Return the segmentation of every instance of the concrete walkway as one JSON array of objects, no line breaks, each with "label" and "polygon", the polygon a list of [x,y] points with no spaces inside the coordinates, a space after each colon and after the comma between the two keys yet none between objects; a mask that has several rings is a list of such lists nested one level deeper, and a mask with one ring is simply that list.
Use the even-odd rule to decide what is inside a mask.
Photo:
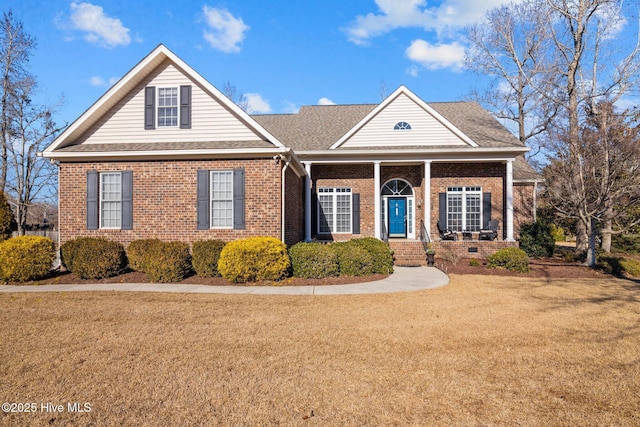
[{"label": "concrete walkway", "polygon": [[394,273],[386,278],[378,281],[343,285],[301,286],[217,286],[182,284],[160,284],[152,283],[130,284],[111,283],[107,284],[71,284],[28,286],[18,286],[0,285],[0,293],[15,292],[60,292],[83,291],[115,291],[148,292],[197,293],[242,294],[279,295],[342,295],[388,293],[414,291],[439,287],[448,284],[449,278],[445,273],[433,267],[394,267]]}]

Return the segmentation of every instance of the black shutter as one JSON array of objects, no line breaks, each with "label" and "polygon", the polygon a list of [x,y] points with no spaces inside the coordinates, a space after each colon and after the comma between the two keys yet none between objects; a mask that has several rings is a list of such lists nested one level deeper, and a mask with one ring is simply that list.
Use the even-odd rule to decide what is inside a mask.
[{"label": "black shutter", "polygon": [[360,234],[360,194],[355,192],[352,196],[352,234]]},{"label": "black shutter", "polygon": [[98,206],[99,202],[98,198],[99,176],[98,172],[94,171],[89,171],[87,174],[87,182],[86,189],[87,193],[86,198],[86,228],[89,230],[93,230],[98,229]]},{"label": "black shutter", "polygon": [[121,222],[121,229],[125,230],[129,230],[133,229],[132,206],[132,171],[121,171],[121,183],[122,187],[121,198],[121,207],[122,211]]},{"label": "black shutter", "polygon": [[491,214],[492,214],[491,192],[484,192],[483,195],[483,199],[482,214],[483,222],[482,229],[488,229],[488,224],[492,218]]},{"label": "black shutter", "polygon": [[209,189],[210,181],[210,174],[208,170],[197,170],[197,229],[202,230],[210,229],[210,193]]},{"label": "black shutter", "polygon": [[446,193],[439,193],[439,217],[438,221],[440,222],[440,226],[444,229],[448,228],[447,219],[447,203],[446,205],[447,200]]},{"label": "black shutter", "polygon": [[244,169],[234,169],[233,174],[233,213],[234,217],[233,219],[234,229],[245,229],[245,176]]},{"label": "black shutter", "polygon": [[180,86],[180,129],[191,129],[191,88],[190,84],[185,86]]},{"label": "black shutter", "polygon": [[145,104],[144,119],[145,129],[155,129],[155,87],[151,86],[145,88]]},{"label": "black shutter", "polygon": [[312,239],[316,237],[318,233],[318,198],[316,192],[312,187],[311,192],[311,237]]}]

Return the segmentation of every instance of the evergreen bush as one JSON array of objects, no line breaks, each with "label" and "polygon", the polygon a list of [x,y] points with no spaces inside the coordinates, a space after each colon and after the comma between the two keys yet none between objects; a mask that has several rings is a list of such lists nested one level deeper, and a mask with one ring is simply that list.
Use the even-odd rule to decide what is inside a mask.
[{"label": "evergreen bush", "polygon": [[20,237],[11,238],[0,243],[0,279],[7,281],[11,281],[24,282],[38,279],[45,276],[49,271],[55,256],[55,246],[52,240],[46,237],[40,236],[18,236]]},{"label": "evergreen bush", "polygon": [[393,271],[393,256],[388,244],[378,239],[372,237],[356,238],[352,240],[353,244],[360,246],[367,251],[371,255],[372,259],[371,269],[373,274],[391,274]]},{"label": "evergreen bush", "polygon": [[356,242],[352,241],[347,241],[343,242],[336,242],[331,244],[331,247],[336,253],[338,260],[340,276],[363,276],[372,274],[373,270],[373,259],[370,253]]},{"label": "evergreen bush", "polygon": [[537,220],[535,223],[529,224],[523,224],[520,229],[519,240],[519,247],[532,257],[552,257],[555,247],[555,240],[551,233],[551,227],[547,224]]},{"label": "evergreen bush", "polygon": [[0,191],[0,242],[10,238],[12,230],[12,225],[14,222],[14,217],[13,212],[5,196],[4,192]]},{"label": "evergreen bush", "polygon": [[118,275],[125,270],[127,263],[126,255],[123,247],[120,243],[102,238],[88,237],[81,237],[65,242],[61,247],[61,256],[63,265],[70,271],[83,279],[97,279],[106,278]]},{"label": "evergreen bush", "polygon": [[129,266],[132,270],[147,273],[146,260],[148,259],[151,252],[157,252],[154,249],[155,246],[162,245],[162,241],[158,239],[139,239],[141,240],[136,240],[130,243],[126,250]]},{"label": "evergreen bush", "polygon": [[193,243],[192,252],[192,263],[195,274],[201,277],[219,277],[218,265],[220,254],[226,243],[220,240],[202,240]]},{"label": "evergreen bush", "polygon": [[178,282],[182,280],[192,273],[191,257],[188,244],[183,242],[168,242],[158,241],[160,242],[150,244],[149,249],[142,255],[144,270],[150,281],[163,283],[172,282]]},{"label": "evergreen bush", "polygon": [[222,250],[218,264],[218,270],[222,276],[230,282],[241,283],[265,280],[280,280],[286,277],[290,268],[290,259],[285,246],[279,239],[268,237],[253,237],[232,241],[227,243]]},{"label": "evergreen bush", "polygon": [[513,247],[511,248],[505,248],[498,251],[491,255],[487,259],[489,268],[504,268],[513,271],[523,273],[529,272],[529,258],[527,254],[524,250]]},{"label": "evergreen bush", "polygon": [[291,264],[294,277],[309,278],[317,279],[339,275],[338,260],[335,252],[328,244],[301,242],[294,245],[289,249],[289,253],[291,260]]}]

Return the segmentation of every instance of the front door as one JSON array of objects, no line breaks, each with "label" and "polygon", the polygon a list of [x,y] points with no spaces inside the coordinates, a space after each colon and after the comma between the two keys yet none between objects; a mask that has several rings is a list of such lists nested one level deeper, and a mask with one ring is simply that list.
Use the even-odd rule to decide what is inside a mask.
[{"label": "front door", "polygon": [[406,198],[388,198],[388,211],[389,233],[389,237],[399,237],[406,238]]}]

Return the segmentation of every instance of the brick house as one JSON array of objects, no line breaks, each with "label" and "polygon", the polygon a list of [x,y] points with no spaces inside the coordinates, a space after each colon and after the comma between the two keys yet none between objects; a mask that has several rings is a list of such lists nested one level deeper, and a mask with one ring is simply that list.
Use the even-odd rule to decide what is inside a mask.
[{"label": "brick house", "polygon": [[[534,220],[535,186],[539,177],[524,159],[525,147],[478,104],[466,102],[427,103],[402,86],[380,104],[302,107],[297,114],[249,115],[161,44],[104,94],[41,154],[59,164],[60,242],[80,236],[102,236],[128,245],[133,239],[154,238],[191,242],[211,238],[229,240],[262,234],[279,238],[290,245],[302,240],[339,240],[364,236],[389,238],[399,254],[406,248],[419,248],[420,231],[423,226],[434,241],[438,241],[438,218],[449,229],[472,232],[470,241],[445,242],[457,252],[478,252],[481,257],[502,247],[514,245],[520,224]],[[500,223],[498,240],[478,242],[476,233],[493,219]]]}]

